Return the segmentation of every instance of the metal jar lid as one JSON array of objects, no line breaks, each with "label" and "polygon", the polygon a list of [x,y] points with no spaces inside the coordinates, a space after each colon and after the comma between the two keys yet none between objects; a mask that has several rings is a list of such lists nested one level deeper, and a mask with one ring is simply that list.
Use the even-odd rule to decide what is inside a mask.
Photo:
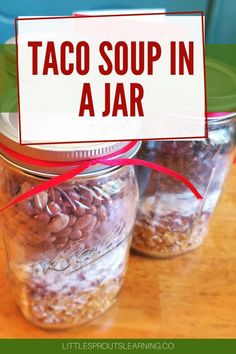
[{"label": "metal jar lid", "polygon": [[208,124],[211,126],[218,125],[224,123],[228,121],[235,121],[236,117],[236,113],[234,112],[208,112],[207,115],[208,120]]},{"label": "metal jar lid", "polygon": [[[3,145],[10,149],[28,157],[51,161],[64,162],[77,161],[81,161],[99,158],[117,151],[129,144],[129,141],[92,143],[55,144],[35,145],[21,145],[18,141],[18,113],[2,113],[0,116],[0,140]],[[12,164],[25,171],[40,176],[49,177],[60,174],[69,170],[77,166],[56,167],[52,168],[43,166],[36,166],[25,162],[19,161],[11,156],[6,151],[0,151],[2,157]],[[97,164],[87,169],[82,175],[98,174],[110,171],[117,167],[111,167],[100,164]],[[138,141],[134,146],[134,147],[124,154],[117,156],[127,158],[134,156],[140,147],[140,143]]]}]

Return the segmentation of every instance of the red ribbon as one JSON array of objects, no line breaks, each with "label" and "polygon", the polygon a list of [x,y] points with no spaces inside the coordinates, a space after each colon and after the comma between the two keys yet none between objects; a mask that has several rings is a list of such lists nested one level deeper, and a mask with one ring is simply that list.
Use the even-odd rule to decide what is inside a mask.
[{"label": "red ribbon", "polygon": [[11,149],[0,143],[0,149],[8,154],[8,155],[21,162],[25,162],[32,165],[39,166],[54,167],[77,166],[71,170],[48,180],[15,198],[6,205],[0,208],[0,213],[12,206],[43,191],[62,183],[78,175],[88,168],[97,164],[101,164],[109,166],[127,166],[131,165],[148,167],[158,172],[164,173],[175,178],[185,184],[193,193],[197,199],[202,199],[201,195],[191,182],[185,177],[173,170],[151,162],[135,158],[114,158],[117,156],[126,153],[136,145],[136,142],[130,142],[129,144],[115,152],[102,157],[89,160],[79,161],[51,161],[34,158],[21,154]]}]

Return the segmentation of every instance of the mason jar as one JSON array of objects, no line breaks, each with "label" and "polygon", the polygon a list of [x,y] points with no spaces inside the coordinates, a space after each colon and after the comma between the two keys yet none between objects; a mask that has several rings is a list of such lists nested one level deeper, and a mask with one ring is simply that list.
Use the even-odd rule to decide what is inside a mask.
[{"label": "mason jar", "polygon": [[[69,328],[89,321],[106,311],[115,301],[120,291],[125,276],[138,197],[137,183],[133,167],[110,167],[97,164],[74,178],[41,192],[10,207],[3,212],[4,236],[9,265],[9,270],[12,292],[16,302],[25,317],[37,326],[52,329]],[[1,142],[10,149],[28,156],[53,161],[87,160],[112,153],[127,145],[128,142],[92,144],[23,146],[16,142],[16,131],[10,123],[15,115],[9,114],[9,122],[5,119],[2,124]],[[3,180],[1,187],[1,202],[2,206],[31,188],[65,171],[60,168],[55,169],[21,163],[2,150],[2,159],[4,163]],[[133,157],[139,146],[138,142],[124,157]]]},{"label": "mason jar", "polygon": [[194,249],[202,244],[207,233],[210,219],[219,198],[233,158],[234,148],[235,120],[235,114],[225,113],[214,113],[209,115],[208,122],[209,132],[208,139],[201,141],[148,141],[143,143],[138,157],[157,163],[180,173],[190,180],[202,195],[203,199],[199,200],[190,192],[184,184],[166,175],[140,167],[138,171],[138,179],[140,190],[140,202],[136,221],[132,246],[134,250],[146,255],[163,258],[178,255]]}]

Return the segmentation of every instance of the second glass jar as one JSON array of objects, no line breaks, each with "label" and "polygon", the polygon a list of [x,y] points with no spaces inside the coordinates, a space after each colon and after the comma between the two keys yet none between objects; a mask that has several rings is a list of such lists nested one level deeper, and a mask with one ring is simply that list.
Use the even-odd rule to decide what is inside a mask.
[{"label": "second glass jar", "polygon": [[177,171],[189,179],[203,196],[203,200],[198,200],[184,184],[166,175],[140,167],[138,171],[138,177],[140,192],[140,199],[133,240],[133,249],[146,255],[162,258],[178,255],[196,248],[201,245],[207,232],[210,217],[221,194],[223,185],[233,158],[235,129],[235,114],[212,114],[216,117],[209,118],[209,138],[203,141],[194,141],[184,142],[178,141],[170,142],[166,141],[161,142],[153,141],[144,142],[139,153],[139,157],[159,164]]}]

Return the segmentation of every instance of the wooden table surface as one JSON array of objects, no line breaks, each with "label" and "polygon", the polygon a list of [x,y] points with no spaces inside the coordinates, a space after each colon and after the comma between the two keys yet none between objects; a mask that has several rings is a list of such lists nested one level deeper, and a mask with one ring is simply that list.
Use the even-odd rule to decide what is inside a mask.
[{"label": "wooden table surface", "polygon": [[236,337],[236,166],[234,166],[227,182],[224,193],[213,217],[209,233],[203,246],[188,254],[169,260],[155,260],[132,254],[129,263],[128,272],[124,286],[118,301],[109,311],[94,321],[71,331],[49,332],[36,328],[24,319],[12,301],[4,263],[3,251],[1,246],[0,263],[2,271],[0,277],[0,338],[7,338],[132,338],[229,338]]}]

